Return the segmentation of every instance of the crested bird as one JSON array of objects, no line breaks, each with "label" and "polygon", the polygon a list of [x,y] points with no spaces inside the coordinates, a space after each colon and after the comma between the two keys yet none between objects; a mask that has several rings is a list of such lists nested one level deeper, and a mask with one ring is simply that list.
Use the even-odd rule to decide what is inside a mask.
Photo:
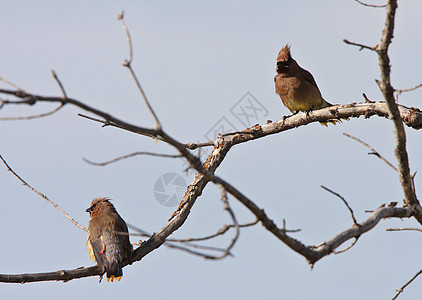
[{"label": "crested bird", "polygon": [[[275,91],[280,97],[284,105],[293,113],[301,111],[307,112],[314,109],[318,109],[333,106],[325,100],[324,100],[314,78],[310,72],[300,67],[298,63],[292,58],[289,45],[288,44],[280,50],[277,59],[277,66],[276,68],[277,74],[274,78],[275,84]],[[331,120],[329,122],[334,124],[342,121],[339,119]],[[322,125],[327,126],[327,122],[320,122]]]},{"label": "crested bird", "polygon": [[120,216],[108,198],[95,198],[92,202],[90,207],[86,210],[90,215],[88,230],[87,243],[88,251],[92,259],[100,267],[102,274],[106,273],[107,281],[117,279],[119,282],[123,274],[121,264],[126,258],[131,265],[132,259],[132,246],[129,240],[128,229],[126,223]]}]

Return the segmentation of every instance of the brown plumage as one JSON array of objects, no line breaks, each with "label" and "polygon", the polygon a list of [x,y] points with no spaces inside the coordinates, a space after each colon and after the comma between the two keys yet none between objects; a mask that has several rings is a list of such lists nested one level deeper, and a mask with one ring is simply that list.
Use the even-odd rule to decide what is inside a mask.
[{"label": "brown plumage", "polygon": [[[331,106],[333,105],[324,100],[314,78],[310,72],[300,67],[296,61],[292,58],[289,45],[287,45],[280,50],[277,59],[277,74],[274,79],[276,92],[280,97],[283,103],[292,113],[296,113],[300,111],[309,111],[313,109],[317,109]],[[341,120],[332,120],[331,123],[341,122]],[[327,126],[326,122],[320,122],[322,125]]]},{"label": "brown plumage", "polygon": [[126,223],[120,216],[107,198],[97,198],[92,201],[91,206],[85,211],[89,212],[91,218],[89,222],[87,242],[88,250],[92,259],[100,268],[103,275],[106,272],[107,281],[111,279],[112,283],[115,277],[119,282],[123,274],[121,264],[126,258],[131,264],[132,254],[132,246],[129,241],[128,230]]}]

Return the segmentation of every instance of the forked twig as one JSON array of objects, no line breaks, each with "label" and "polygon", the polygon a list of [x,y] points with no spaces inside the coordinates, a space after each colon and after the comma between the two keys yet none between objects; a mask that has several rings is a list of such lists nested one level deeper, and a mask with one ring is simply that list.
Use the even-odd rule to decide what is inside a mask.
[{"label": "forked twig", "polygon": [[399,94],[401,94],[401,93],[415,90],[421,87],[422,87],[422,84],[419,84],[415,86],[407,89],[396,89],[395,92]]},{"label": "forked twig", "polygon": [[387,160],[381,155],[373,148],[368,144],[358,138],[344,132],[343,135],[344,135],[360,143],[368,148],[373,152],[367,154],[372,155],[374,155],[381,159],[382,160],[389,166],[397,172],[398,172],[398,169]]},{"label": "forked twig", "polygon": [[118,20],[120,20],[124,29],[125,30],[128,41],[129,47],[129,59],[125,61],[123,65],[129,69],[132,76],[146,104],[156,123],[155,128],[157,130],[161,130],[162,126],[158,118],[149,102],[145,93],[131,65],[133,58],[133,47],[131,38],[129,30],[124,20],[124,11],[122,11],[118,16]]},{"label": "forked twig", "polygon": [[347,44],[355,46],[360,47],[359,51],[360,51],[364,49],[373,50],[371,51],[376,51],[376,48],[375,47],[371,47],[366,45],[353,42],[350,41],[346,39],[343,39],[343,43],[344,42]]}]

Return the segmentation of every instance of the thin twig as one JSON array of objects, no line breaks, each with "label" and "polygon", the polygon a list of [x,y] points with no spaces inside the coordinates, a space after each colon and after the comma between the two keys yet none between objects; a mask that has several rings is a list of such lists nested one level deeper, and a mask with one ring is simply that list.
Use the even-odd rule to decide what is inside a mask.
[{"label": "thin twig", "polygon": [[355,1],[364,6],[376,8],[382,8],[387,6],[385,5],[376,5],[364,3],[358,0],[355,0]]},{"label": "thin twig", "polygon": [[399,295],[403,292],[405,288],[421,274],[422,274],[422,270],[421,270],[413,276],[407,283],[400,288],[395,291],[397,292],[396,295],[391,299],[393,300],[397,299]]},{"label": "thin twig", "polygon": [[387,160],[381,155],[373,148],[368,144],[358,138],[351,135],[347,133],[343,132],[343,136],[344,135],[360,143],[368,148],[373,152],[367,154],[370,155],[374,155],[381,159],[382,160],[395,171],[398,172],[398,169]]},{"label": "thin twig", "polygon": [[125,65],[129,65],[132,63],[133,57],[133,47],[131,39],[131,36],[127,26],[124,20],[124,13],[123,9],[119,15],[118,15],[117,19],[121,21],[123,28],[125,31],[127,38],[129,46],[129,59],[127,60],[125,60]]},{"label": "thin twig", "polygon": [[197,143],[199,144],[190,142],[186,144],[185,144],[188,149],[193,150],[197,149],[198,148],[209,146],[214,146],[214,141],[207,141],[209,142]]},{"label": "thin twig", "polygon": [[373,50],[371,51],[376,51],[376,47],[371,47],[366,45],[353,42],[350,41],[346,39],[343,39],[343,43],[344,42],[347,44],[355,46],[360,47],[359,51],[363,50],[364,49]]},{"label": "thin twig", "polygon": [[17,174],[8,164],[0,154],[0,158],[3,162],[7,168],[13,175],[19,179],[23,185],[27,187],[40,196],[51,204],[57,209],[65,215],[70,221],[81,229],[87,232],[87,229],[72,218],[62,209],[56,204],[50,200],[47,196],[42,193],[38,191],[30,185]]},{"label": "thin twig", "polygon": [[357,242],[359,237],[356,237],[352,243],[347,247],[344,249],[337,251],[336,252],[334,249],[333,254],[340,254],[345,252],[352,248]]},{"label": "thin twig", "polygon": [[296,229],[290,230],[286,229],[286,221],[284,218],[282,221],[282,225],[281,230],[286,233],[289,232],[299,232],[302,230],[300,229]]},{"label": "thin twig", "polygon": [[418,231],[422,232],[422,229],[418,228],[387,228],[386,231]]},{"label": "thin twig", "polygon": [[375,101],[371,101],[364,92],[362,95],[364,97],[365,101],[365,103],[375,103]]},{"label": "thin twig", "polygon": [[25,90],[21,88],[21,87],[10,81],[5,79],[6,78],[0,77],[0,81],[1,81],[11,86],[17,90],[22,91],[23,91]]},{"label": "thin twig", "polygon": [[[195,238],[190,238],[192,237],[181,239],[167,239],[169,240],[177,242],[194,242],[208,240],[224,234],[225,233],[231,228],[235,227],[234,223],[229,225],[225,225],[221,228],[215,233],[207,236]],[[249,227],[257,224],[260,221],[257,219],[254,221],[249,223],[243,224],[238,224],[238,227],[241,228]]]},{"label": "thin twig", "polygon": [[45,117],[46,116],[51,115],[55,113],[61,109],[64,105],[64,103],[60,103],[59,106],[52,110],[51,111],[35,115],[25,116],[6,117],[4,117],[0,118],[0,121],[4,121],[21,120],[28,120]]},{"label": "thin twig", "polygon": [[218,185],[218,186],[221,190],[221,199],[223,202],[224,208],[229,214],[232,220],[234,226],[235,232],[235,234],[230,243],[226,249],[226,251],[220,256],[215,257],[215,259],[221,259],[229,255],[230,254],[230,250],[233,248],[239,237],[240,232],[239,225],[236,218],[234,213],[229,204],[227,196],[227,190],[222,185]]},{"label": "thin twig", "polygon": [[103,166],[125,159],[135,156],[140,155],[145,155],[158,157],[171,158],[176,158],[183,157],[182,155],[178,154],[174,155],[168,154],[162,154],[150,152],[135,152],[130,154],[129,154],[117,157],[117,158],[103,162],[100,163],[91,161],[85,158],[83,158],[84,161],[89,164],[97,166]]},{"label": "thin twig", "polygon": [[357,222],[356,220],[352,209],[344,198],[339,194],[322,185],[321,184],[321,188],[322,188],[336,196],[341,199],[348,209],[349,210],[354,223],[356,226],[360,226]]},{"label": "thin twig", "polygon": [[110,121],[110,118],[105,118],[105,120],[103,120],[88,116],[84,114],[78,113],[78,116],[97,122],[102,123],[104,128],[105,127],[110,126],[138,133],[138,134],[150,137],[156,140],[164,141],[165,140],[161,137],[157,135],[156,130],[152,130],[144,128],[143,127],[140,131],[139,129],[141,128],[134,126],[128,126],[133,128],[132,130],[127,127],[129,124],[122,125],[126,122],[120,122]]},{"label": "thin twig", "polygon": [[[226,249],[210,246],[194,244],[195,243],[189,243],[183,240],[173,239],[165,239],[164,246],[175,249],[180,250],[208,259],[214,259],[215,257],[214,255],[210,255],[202,252],[196,251],[191,250],[190,248],[200,249],[209,251],[226,252]],[[140,232],[139,234],[133,233],[128,234],[131,236],[139,236],[151,238],[151,234],[133,225],[129,224],[128,223],[128,227],[133,230]],[[142,243],[141,241],[138,243],[132,243],[141,247]],[[177,245],[174,243],[182,243],[184,246]]]},{"label": "thin twig", "polygon": [[58,77],[55,71],[53,70],[51,70],[53,78],[55,79],[58,84],[61,91],[63,95],[63,98],[66,99],[67,97],[67,95],[62,83]]},{"label": "thin twig", "polygon": [[157,130],[161,130],[162,126],[158,118],[149,102],[145,93],[133,69],[131,65],[133,58],[133,47],[131,38],[129,30],[124,20],[124,11],[123,11],[119,14],[118,18],[121,22],[124,29],[125,30],[129,45],[129,59],[125,61],[123,65],[129,69],[132,76],[146,104],[156,123],[155,125],[155,129]]},{"label": "thin twig", "polygon": [[407,89],[396,89],[395,92],[399,94],[401,94],[401,93],[415,90],[421,87],[422,87],[422,84],[419,84],[415,86]]}]

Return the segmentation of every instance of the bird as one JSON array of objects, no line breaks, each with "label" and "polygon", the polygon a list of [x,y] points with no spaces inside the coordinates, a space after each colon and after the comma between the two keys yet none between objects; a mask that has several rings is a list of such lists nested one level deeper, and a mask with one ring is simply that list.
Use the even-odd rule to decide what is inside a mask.
[{"label": "bird", "polygon": [[88,227],[88,234],[86,243],[88,248],[88,251],[92,259],[101,269],[100,282],[104,273],[106,273],[107,281],[117,279],[119,282],[123,274],[121,263],[126,259],[131,265],[132,261],[132,246],[129,240],[128,229],[126,223],[117,212],[109,198],[100,197],[93,200],[90,207],[86,210],[90,215],[90,219]]},{"label": "bird", "polygon": [[[284,105],[294,114],[300,111],[307,112],[314,109],[318,109],[333,106],[332,104],[324,100],[313,76],[310,72],[300,67],[298,63],[291,56],[290,46],[287,43],[279,52],[277,59],[276,68],[277,75],[274,78],[276,92],[280,97]],[[339,119],[337,120],[330,120],[329,122],[334,124],[342,121]],[[327,126],[327,122],[320,122],[322,125]]]}]

